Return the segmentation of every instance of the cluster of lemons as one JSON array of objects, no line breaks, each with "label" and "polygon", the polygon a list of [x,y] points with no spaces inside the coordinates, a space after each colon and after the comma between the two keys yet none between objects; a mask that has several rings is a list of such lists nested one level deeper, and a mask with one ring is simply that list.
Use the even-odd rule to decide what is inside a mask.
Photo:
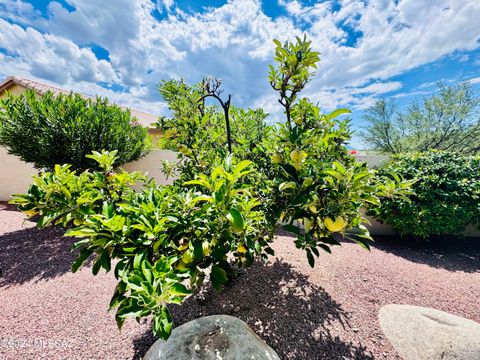
[{"label": "cluster of lemons", "polygon": [[[328,231],[333,232],[339,232],[345,229],[348,224],[348,222],[346,218],[342,216],[338,216],[333,219],[331,217],[327,217],[323,220],[323,224]],[[295,149],[290,152],[290,160],[292,161],[294,168],[298,171],[302,170],[302,165],[306,158],[307,154],[306,152],[302,150]],[[275,153],[271,159],[273,164],[281,164],[284,160],[283,156],[279,153]],[[315,205],[310,205],[309,209],[312,213],[316,214],[318,211]],[[308,226],[307,223],[303,225]]]},{"label": "cluster of lemons", "polygon": [[[290,158],[293,164],[294,168],[298,171],[300,171],[307,156],[306,152],[302,150],[295,149],[290,152]],[[283,157],[281,154],[277,153],[272,156],[272,163],[275,164],[279,164],[283,162]]]}]

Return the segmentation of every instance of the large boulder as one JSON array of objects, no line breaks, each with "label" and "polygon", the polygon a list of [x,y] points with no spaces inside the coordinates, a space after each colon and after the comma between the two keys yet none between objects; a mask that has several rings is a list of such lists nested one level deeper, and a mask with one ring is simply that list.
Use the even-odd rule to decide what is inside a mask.
[{"label": "large boulder", "polygon": [[168,341],[159,340],[155,342],[144,357],[144,360],[216,360],[220,359],[225,360],[255,360],[278,360],[280,359],[274,350],[272,349],[251,330],[246,323],[235,317],[224,315],[213,315],[193,320],[174,329]]},{"label": "large boulder", "polygon": [[480,360],[480,324],[470,320],[441,311],[429,308],[406,305],[386,305],[380,309],[379,319],[382,331],[401,357],[405,360]]}]

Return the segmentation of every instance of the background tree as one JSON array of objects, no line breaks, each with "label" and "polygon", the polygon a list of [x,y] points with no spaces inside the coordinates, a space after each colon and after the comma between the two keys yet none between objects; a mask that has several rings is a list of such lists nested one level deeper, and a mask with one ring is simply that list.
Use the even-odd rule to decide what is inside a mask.
[{"label": "background tree", "polygon": [[415,101],[409,105],[405,111],[400,111],[393,99],[384,99],[377,101],[375,105],[367,110],[364,118],[369,124],[361,134],[366,143],[376,150],[387,153],[422,152],[432,149],[451,151],[467,154],[476,154],[480,152],[480,117],[477,113],[480,109],[480,99],[474,91],[470,84],[467,82],[452,86],[439,83],[437,94],[424,98],[422,102]]},{"label": "background tree", "polygon": [[49,92],[39,98],[33,91],[29,91],[18,97],[10,96],[0,102],[0,145],[6,146],[10,153],[19,157],[24,161],[32,164],[39,169],[52,169],[57,164],[70,164],[74,169],[83,170],[90,168],[98,170],[98,163],[85,156],[95,151],[117,151],[117,156],[114,167],[137,159],[145,155],[149,149],[146,143],[147,135],[147,130],[138,124],[128,111],[101,98],[87,99],[77,94],[60,95],[56,96]]}]

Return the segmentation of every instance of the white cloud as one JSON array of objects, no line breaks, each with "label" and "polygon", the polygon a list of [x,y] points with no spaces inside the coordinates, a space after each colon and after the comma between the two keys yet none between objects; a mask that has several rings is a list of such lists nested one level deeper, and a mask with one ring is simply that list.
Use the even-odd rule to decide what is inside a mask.
[{"label": "white cloud", "polygon": [[471,84],[479,84],[480,82],[480,77],[474,77],[476,78],[472,78],[467,81]]},{"label": "white cloud", "polygon": [[60,84],[80,81],[95,82],[113,82],[117,80],[111,64],[104,60],[98,60],[92,51],[87,48],[81,48],[71,41],[64,38],[48,34],[43,34],[32,28],[23,29],[19,26],[0,19],[0,42],[9,51],[10,55],[4,56],[0,70],[4,73],[8,72],[13,75],[22,75],[27,76],[32,75],[38,78],[46,78]]},{"label": "white cloud", "polygon": [[[279,5],[284,6],[289,15],[273,19],[264,14],[260,0],[230,0],[222,7],[205,9],[200,13],[184,13],[173,1],[127,0],[99,2],[95,0],[68,0],[74,11],[56,2],[49,3],[47,18],[40,18],[33,8],[23,1],[5,0],[16,7],[9,20],[19,23],[22,27],[3,22],[0,28],[0,40],[3,47],[17,54],[16,58],[0,53],[0,71],[5,75],[19,73],[46,79],[80,90],[105,91],[119,101],[137,102],[141,108],[164,109],[155,85],[163,78],[183,77],[190,82],[199,81],[203,75],[214,75],[223,78],[226,90],[234,95],[233,103],[243,106],[261,105],[273,113],[280,110],[266,79],[273,49],[272,38],[278,38],[283,41],[306,32],[321,55],[317,77],[309,84],[306,94],[326,109],[349,105],[359,109],[369,106],[380,96],[399,90],[403,84],[389,79],[416,67],[433,62],[455,51],[472,50],[479,46],[480,31],[476,19],[480,18],[480,2],[476,0],[433,2],[429,0],[403,0],[398,2],[379,0],[364,1],[356,0],[341,0],[338,8],[330,1],[305,5],[299,0],[279,0]],[[96,85],[98,81],[114,82],[130,90],[124,94],[119,94]],[[109,51],[109,61],[97,59],[89,47],[96,43]],[[152,13],[161,8],[163,19],[158,21]],[[7,17],[0,6],[0,17]],[[355,42],[351,40],[352,33],[356,34]]]}]

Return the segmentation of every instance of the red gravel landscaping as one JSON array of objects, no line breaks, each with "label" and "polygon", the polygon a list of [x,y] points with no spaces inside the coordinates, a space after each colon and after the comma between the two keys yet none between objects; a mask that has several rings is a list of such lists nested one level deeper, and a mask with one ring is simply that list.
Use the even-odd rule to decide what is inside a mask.
[{"label": "red gravel landscaping", "polygon": [[[284,359],[399,359],[393,349],[382,335],[377,318],[380,307],[390,303],[409,304],[432,307],[480,322],[480,251],[473,249],[445,248],[425,250],[387,239],[378,239],[370,253],[349,242],[334,249],[333,255],[323,254],[314,269],[309,268],[304,253],[294,248],[292,238],[279,234],[274,246],[277,256],[268,264],[258,264],[242,273],[233,286],[227,288],[220,296],[208,289],[188,299],[183,305],[171,308],[177,325],[203,315],[216,314],[229,314],[243,319]],[[0,359],[136,359],[142,356],[154,340],[149,330],[149,324],[127,321],[121,333],[117,330],[113,314],[106,312],[115,284],[112,273],[93,277],[88,267],[73,275],[68,269],[76,255],[69,250],[74,240],[62,237],[59,229],[36,230],[31,222],[23,222],[21,214],[0,203]]]}]

